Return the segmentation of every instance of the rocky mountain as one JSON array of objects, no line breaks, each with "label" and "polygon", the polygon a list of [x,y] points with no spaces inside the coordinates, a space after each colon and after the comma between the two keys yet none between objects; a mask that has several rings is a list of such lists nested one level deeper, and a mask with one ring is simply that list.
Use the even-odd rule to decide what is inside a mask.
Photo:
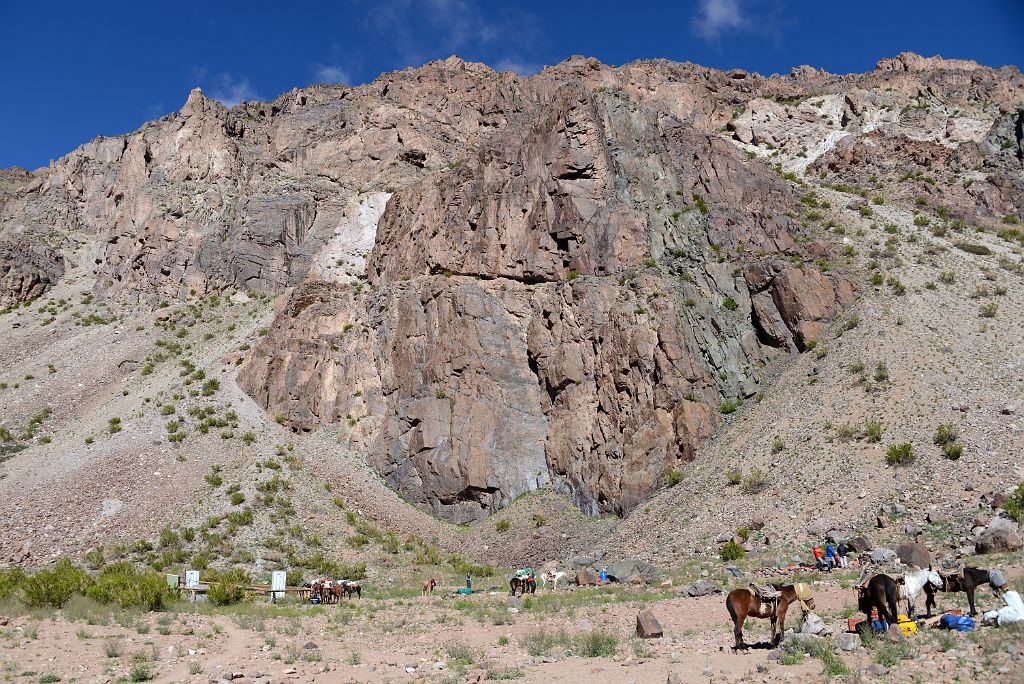
[{"label": "rocky mountain", "polygon": [[272,321],[251,351],[239,357],[238,384],[272,419],[300,435],[328,430],[340,449],[354,449],[401,497],[442,518],[461,523],[482,519],[529,491],[551,488],[590,514],[630,512],[698,459],[726,414],[772,390],[768,378],[817,343],[863,288],[862,274],[844,255],[843,237],[821,215],[840,199],[865,218],[879,199],[934,211],[944,221],[1007,232],[1024,216],[1024,79],[1018,69],[903,54],[864,74],[833,75],[807,67],[776,77],[653,60],[614,67],[575,57],[527,79],[454,58],[385,75],[361,87],[319,85],[229,109],[193,90],[182,109],[126,135],[94,140],[36,173],[7,169],[0,180],[0,306],[26,308],[77,269],[89,275],[93,295],[118,305],[148,308],[238,292],[276,297]]}]

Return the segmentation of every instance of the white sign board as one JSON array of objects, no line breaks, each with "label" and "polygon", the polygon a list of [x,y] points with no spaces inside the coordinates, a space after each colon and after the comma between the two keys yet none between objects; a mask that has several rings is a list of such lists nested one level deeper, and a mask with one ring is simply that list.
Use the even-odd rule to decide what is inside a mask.
[{"label": "white sign board", "polygon": [[286,586],[286,571],[273,571],[271,579],[272,599],[275,601],[284,595],[284,590]]},{"label": "white sign board", "polygon": [[188,570],[185,574],[185,586],[188,588],[195,588],[199,587],[200,575],[199,571],[195,570]]}]

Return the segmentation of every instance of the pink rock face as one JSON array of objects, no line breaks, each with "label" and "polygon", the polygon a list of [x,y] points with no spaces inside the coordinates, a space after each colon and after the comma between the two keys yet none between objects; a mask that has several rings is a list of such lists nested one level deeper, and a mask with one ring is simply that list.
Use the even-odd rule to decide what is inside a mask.
[{"label": "pink rock face", "polygon": [[[895,199],[942,199],[953,215],[989,220],[1022,213],[1020,106],[1024,83],[1018,70],[902,55],[868,74],[837,76],[804,66],[777,78],[654,60],[613,68],[587,58],[572,58],[529,79],[452,59],[387,74],[362,87],[320,86],[293,90],[268,103],[247,102],[229,110],[194,90],[182,108],[127,135],[95,139],[42,170],[0,172],[0,306],[19,304],[46,293],[72,267],[71,252],[86,243],[100,296],[154,303],[187,295],[245,290],[281,295],[272,329],[242,365],[238,381],[258,403],[298,431],[333,425],[406,499],[457,522],[479,519],[528,491],[547,486],[568,494],[587,512],[627,513],[695,457],[718,424],[720,403],[756,395],[774,348],[806,349],[855,295],[835,263],[827,274],[811,264],[830,261],[830,250],[805,228],[797,195],[807,191],[797,174],[893,186]],[[948,114],[915,106],[921,91],[956,103]],[[942,175],[982,168],[969,186]],[[995,102],[991,115],[960,103]],[[790,155],[787,168],[772,166],[784,146]]]},{"label": "pink rock face", "polygon": [[[346,436],[402,495],[437,514],[461,522],[477,519],[531,490],[548,485],[571,496],[587,513],[627,512],[664,484],[668,471],[686,466],[717,426],[720,397],[752,396],[758,389],[754,369],[768,351],[757,335],[773,325],[768,344],[798,347],[815,338],[853,292],[815,271],[783,266],[773,255],[801,252],[792,237],[803,230],[785,215],[795,202],[787,185],[763,166],[745,164],[733,146],[664,114],[632,106],[619,94],[594,93],[571,81],[538,84],[528,111],[506,113],[506,129],[478,142],[475,152],[460,163],[394,192],[381,219],[367,269],[373,295],[309,285],[292,294],[292,303],[318,297],[324,305],[286,305],[280,316],[292,331],[269,336],[242,370],[243,387],[273,412],[304,430],[358,415]],[[747,270],[764,274],[753,289],[742,278],[743,268],[715,258],[716,252],[750,260]],[[346,325],[363,333],[336,336]]]}]

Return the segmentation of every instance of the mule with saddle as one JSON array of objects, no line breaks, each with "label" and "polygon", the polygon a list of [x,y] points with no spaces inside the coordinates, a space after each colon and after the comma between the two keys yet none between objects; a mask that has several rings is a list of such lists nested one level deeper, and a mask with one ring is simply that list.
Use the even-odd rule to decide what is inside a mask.
[{"label": "mule with saddle", "polygon": [[856,587],[859,608],[870,619],[873,610],[877,610],[878,616],[889,624],[896,624],[898,620],[898,602],[906,600],[908,617],[915,617],[915,601],[923,592],[926,596],[926,616],[930,617],[936,604],[935,597],[936,592],[967,592],[971,616],[977,614],[974,597],[976,588],[988,584],[996,597],[1000,597],[1007,580],[999,572],[970,567],[962,568],[954,572],[936,571],[930,566],[926,569],[903,574],[889,574],[878,572],[867,574]]},{"label": "mule with saddle", "polygon": [[743,637],[743,625],[747,618],[769,619],[771,623],[771,646],[777,646],[785,629],[785,619],[790,606],[798,604],[803,614],[808,613],[814,609],[814,600],[809,585],[805,583],[798,583],[791,585],[774,584],[763,586],[752,583],[749,588],[739,588],[730,592],[726,600],[726,607],[734,624],[735,650],[748,648]]}]

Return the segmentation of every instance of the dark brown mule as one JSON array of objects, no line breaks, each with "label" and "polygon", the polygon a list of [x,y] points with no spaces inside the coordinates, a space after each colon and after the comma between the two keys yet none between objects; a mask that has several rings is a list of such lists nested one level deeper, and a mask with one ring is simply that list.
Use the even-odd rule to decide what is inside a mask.
[{"label": "dark brown mule", "polygon": [[346,598],[351,599],[353,594],[357,594],[357,597],[361,598],[361,587],[360,583],[353,581],[345,581],[340,585],[340,590],[344,592]]},{"label": "dark brown mule", "polygon": [[531,580],[524,577],[514,577],[510,580],[511,594],[514,596],[519,595],[523,595],[528,592],[532,594],[536,594],[536,579]]},{"label": "dark brown mule", "polygon": [[872,609],[877,609],[879,617],[891,625],[897,624],[898,615],[897,602],[901,595],[900,589],[896,580],[885,574],[880,573],[871,577],[866,584],[858,588],[858,608],[871,620]]},{"label": "dark brown mule", "polygon": [[935,606],[935,593],[939,591],[950,592],[966,592],[969,605],[969,614],[973,616],[977,615],[975,604],[975,591],[978,587],[988,584],[997,598],[1001,597],[1003,587],[998,586],[988,570],[971,567],[965,567],[959,572],[948,574],[944,572],[939,573],[943,583],[943,587],[937,587],[929,582],[923,587],[926,594],[926,607],[930,614],[931,608]]},{"label": "dark brown mule", "polygon": [[432,578],[428,580],[423,582],[422,587],[421,595],[426,595],[433,592],[437,584],[436,579]]},{"label": "dark brown mule", "polygon": [[803,611],[814,610],[814,600],[807,585],[802,583],[795,585],[772,585],[780,594],[777,601],[765,602],[749,588],[734,589],[727,597],[726,606],[734,625],[735,649],[744,649],[748,647],[744,642],[742,629],[746,618],[771,619],[771,646],[777,645],[785,628],[785,617],[790,606],[797,603]]}]

